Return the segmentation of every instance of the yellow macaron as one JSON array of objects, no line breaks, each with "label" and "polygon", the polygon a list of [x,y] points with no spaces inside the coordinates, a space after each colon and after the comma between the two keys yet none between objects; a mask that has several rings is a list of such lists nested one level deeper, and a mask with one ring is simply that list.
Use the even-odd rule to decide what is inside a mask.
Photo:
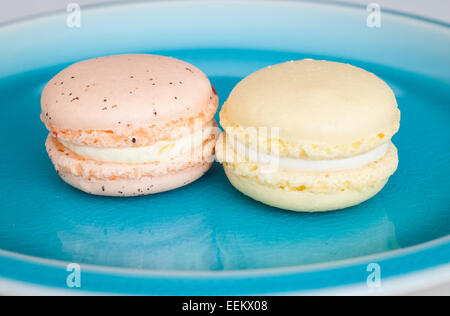
[{"label": "yellow macaron", "polygon": [[397,168],[398,162],[397,148],[391,143],[391,138],[399,130],[400,112],[393,92],[386,83],[375,75],[360,68],[341,63],[308,59],[289,62],[265,68],[245,78],[234,89],[220,112],[220,122],[225,131],[219,138],[216,148],[217,158],[223,165],[229,180],[239,191],[263,203],[288,210],[309,212],[334,210],[356,205],[372,197],[380,191]]}]

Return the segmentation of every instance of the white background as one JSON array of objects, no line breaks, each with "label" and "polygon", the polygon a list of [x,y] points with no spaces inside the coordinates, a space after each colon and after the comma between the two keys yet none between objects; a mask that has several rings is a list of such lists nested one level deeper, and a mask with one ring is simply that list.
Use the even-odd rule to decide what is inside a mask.
[{"label": "white background", "polygon": [[[64,10],[70,2],[75,2],[81,5],[97,4],[111,2],[125,2],[134,0],[0,0],[0,23],[11,21],[42,13],[60,10]],[[441,21],[450,23],[450,0],[342,0],[338,1],[332,0],[328,0],[331,2],[342,2],[355,3],[363,5],[373,2],[378,3],[382,8],[400,11]],[[450,284],[447,285],[413,294],[428,295],[450,295]]]},{"label": "white background", "polygon": [[[64,10],[70,2],[75,2],[82,5],[96,4],[110,2],[125,2],[134,0],[0,0],[0,23],[50,11],[60,10]],[[371,2],[376,2],[383,8],[401,11],[439,20],[450,23],[450,0],[342,0],[338,1],[334,0],[328,0],[330,1],[355,3],[365,5]],[[159,0],[162,1],[171,1],[169,0]]]}]

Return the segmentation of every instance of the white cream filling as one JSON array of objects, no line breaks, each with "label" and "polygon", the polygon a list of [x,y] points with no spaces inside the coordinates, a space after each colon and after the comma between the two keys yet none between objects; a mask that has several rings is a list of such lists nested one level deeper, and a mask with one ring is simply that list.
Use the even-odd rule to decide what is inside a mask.
[{"label": "white cream filling", "polygon": [[279,168],[291,170],[316,171],[335,171],[353,169],[359,168],[382,158],[387,152],[391,142],[388,142],[366,153],[354,156],[348,158],[327,160],[309,160],[285,157],[274,156],[260,151],[259,152],[237,141],[236,141],[234,147],[238,154],[248,156],[251,160],[255,160],[263,164],[268,165],[269,169],[267,171],[274,168]]},{"label": "white cream filling", "polygon": [[194,149],[202,145],[204,141],[210,138],[216,127],[210,126],[176,140],[160,141],[150,146],[115,148],[101,148],[77,145],[60,140],[59,140],[63,145],[81,156],[98,161],[106,162],[129,163],[145,163],[158,161],[162,161],[177,157],[194,151]]}]

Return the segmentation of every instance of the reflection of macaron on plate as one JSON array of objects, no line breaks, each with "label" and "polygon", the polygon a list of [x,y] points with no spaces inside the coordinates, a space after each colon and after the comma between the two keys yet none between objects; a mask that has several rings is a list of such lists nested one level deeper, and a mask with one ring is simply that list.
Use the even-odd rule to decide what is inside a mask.
[{"label": "reflection of macaron on plate", "polygon": [[243,193],[261,202],[284,209],[299,211],[324,211],[344,208],[358,204],[372,197],[380,191],[397,168],[398,160],[397,151],[390,138],[399,130],[400,115],[394,94],[387,84],[375,75],[364,70],[347,64],[324,61],[304,60],[281,64],[263,69],[247,77],[236,86],[220,113],[221,123],[226,132],[219,137],[216,149],[218,159],[223,163],[225,171],[232,184]]},{"label": "reflection of macaron on plate", "polygon": [[217,135],[216,123],[213,118],[218,106],[218,98],[208,79],[200,70],[185,62],[167,57],[152,55],[122,55],[94,59],[75,64],[62,71],[47,84],[42,95],[42,119],[50,133],[46,143],[48,153],[57,171],[63,180],[75,187],[88,193],[111,196],[129,196],[151,194],[176,188],[188,184],[202,176],[210,167],[213,161],[215,140]]}]

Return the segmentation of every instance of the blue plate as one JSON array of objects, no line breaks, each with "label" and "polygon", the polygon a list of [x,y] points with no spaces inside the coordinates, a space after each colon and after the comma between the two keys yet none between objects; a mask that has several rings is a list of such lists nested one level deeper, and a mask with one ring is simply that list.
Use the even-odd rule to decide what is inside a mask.
[{"label": "blue plate", "polygon": [[[81,11],[81,28],[68,28],[65,14],[54,14],[0,26],[0,114],[2,142],[0,149],[1,176],[0,181],[0,293],[41,293],[192,294],[254,294],[351,292],[369,290],[373,277],[381,276],[383,292],[415,287],[421,275],[421,285],[449,281],[450,237],[450,184],[450,27],[446,25],[382,10],[380,28],[368,28],[366,8],[305,2],[209,2],[143,2],[85,8]],[[387,81],[396,93],[402,113],[401,129],[394,139],[400,154],[399,169],[381,193],[365,203],[342,211],[323,214],[299,214],[268,207],[243,196],[231,186],[218,163],[200,180],[184,188],[153,196],[121,199],[90,196],[68,186],[58,178],[45,152],[44,143],[47,133],[39,118],[41,89],[51,77],[71,63],[96,56],[135,52],[164,54],[186,60],[204,70],[211,79],[223,102],[239,79],[262,67],[292,59],[319,58],[351,63],[373,72]],[[78,275],[69,262],[81,265],[81,287],[72,287]]]}]

